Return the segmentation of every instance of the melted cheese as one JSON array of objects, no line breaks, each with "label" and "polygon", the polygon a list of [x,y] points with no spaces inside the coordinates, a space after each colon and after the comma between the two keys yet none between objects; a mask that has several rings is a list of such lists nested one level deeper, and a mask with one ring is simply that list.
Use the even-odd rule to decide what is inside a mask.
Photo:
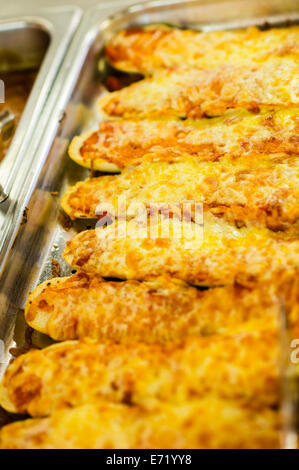
[{"label": "melted cheese", "polygon": [[172,119],[140,120],[124,120],[112,122],[100,122],[98,131],[88,132],[74,138],[69,149],[69,154],[72,159],[82,166],[100,171],[117,172],[129,165],[142,163],[145,154],[151,153],[155,160],[168,161],[175,161],[186,155],[191,155],[200,160],[216,160],[225,156],[232,156],[236,157],[260,153],[266,154],[285,153],[298,154],[298,136],[299,132],[298,109],[292,109],[263,114],[253,114],[237,111],[228,112],[220,118],[181,121]]},{"label": "melted cheese", "polygon": [[[93,217],[97,203],[109,204],[108,214],[115,215],[116,201],[124,197],[128,221],[123,214],[110,226],[80,233],[68,243],[64,253],[66,261],[81,272],[69,278],[53,279],[39,286],[29,297],[25,313],[27,321],[36,329],[57,339],[81,338],[22,355],[9,366],[0,389],[1,405],[11,411],[51,417],[24,421],[6,426],[0,432],[0,448],[270,448],[279,446],[279,385],[277,325],[277,286],[272,285],[274,273],[286,282],[278,297],[284,299],[292,334],[298,337],[298,285],[293,286],[294,272],[299,266],[299,241],[297,236],[298,166],[296,160],[298,136],[296,117],[299,100],[298,67],[298,26],[261,32],[255,28],[239,31],[200,33],[155,26],[116,34],[106,48],[107,57],[114,66],[155,76],[100,98],[98,106],[104,117],[132,119],[101,124],[98,132],[88,133],[74,139],[70,147],[70,157],[85,167],[111,172],[142,163],[139,167],[126,169],[120,176],[107,176],[88,180],[70,189],[61,204],[72,217]],[[195,200],[205,206],[203,231],[192,206],[185,220],[180,220],[182,200]],[[199,285],[227,285],[202,292],[183,282]],[[121,278],[123,282],[104,281],[100,276]],[[213,120],[196,120],[204,116],[224,116]],[[147,208],[137,214],[136,205],[144,203]],[[178,117],[191,118],[184,123]],[[269,231],[263,224],[281,233]],[[165,217],[170,209],[170,221]]]},{"label": "melted cheese", "polygon": [[64,251],[64,258],[73,268],[90,273],[96,273],[105,277],[117,277],[123,279],[145,279],[163,274],[169,274],[192,284],[203,285],[229,284],[234,282],[245,283],[268,278],[278,269],[298,267],[299,263],[299,240],[289,240],[281,234],[275,234],[266,229],[254,227],[237,228],[233,225],[207,212],[204,216],[203,233],[199,224],[179,220],[175,217],[170,219],[153,217],[149,220],[134,219],[128,222],[120,221],[105,228],[100,227],[95,230],[81,232],[68,242]]},{"label": "melted cheese", "polygon": [[242,334],[238,336],[213,335],[202,338],[191,338],[179,344],[169,343],[162,345],[148,345],[132,342],[126,345],[111,343],[99,343],[70,341],[57,344],[41,350],[34,350],[19,357],[8,367],[1,385],[0,394],[1,406],[10,411],[37,416],[45,416],[60,408],[96,402],[100,399],[116,402],[149,406],[154,400],[185,403],[192,398],[210,396],[216,396],[227,399],[235,399],[237,403],[247,404],[252,407],[277,405],[279,401],[279,376],[277,350],[277,332],[264,332],[260,334]]},{"label": "melted cheese", "polygon": [[234,286],[222,287],[201,291],[174,279],[160,277],[154,280],[145,282],[131,281],[118,282],[104,281],[98,276],[78,273],[70,277],[52,279],[39,285],[29,296],[25,308],[25,319],[31,327],[59,341],[89,337],[96,340],[108,340],[125,343],[136,341],[151,343],[182,340],[191,335],[205,335],[215,333],[237,334],[241,332],[258,331],[276,328],[277,321],[277,298],[273,285],[261,286],[250,289]]},{"label": "melted cheese", "polygon": [[[237,224],[251,222],[265,224],[270,228],[276,230],[285,230],[299,218],[299,161],[297,156],[259,155],[255,157],[223,158],[218,162],[199,162],[191,158],[171,164],[166,162],[152,163],[156,155],[148,156],[148,161],[136,167],[126,169],[119,175],[95,177],[79,183],[69,189],[62,199],[61,206],[71,218],[94,218],[102,212],[121,218],[136,216],[138,211],[155,204],[165,207],[182,204],[186,201],[205,204],[213,211],[229,220],[237,221]],[[297,229],[293,228],[294,232],[298,233]]]},{"label": "melted cheese", "polygon": [[147,410],[141,407],[109,404],[87,405],[71,409],[66,409],[54,412],[49,418],[37,419],[22,421],[5,426],[0,432],[0,449],[7,449],[83,449],[143,449],[212,448],[279,448],[279,415],[276,411],[266,408],[255,410],[239,406],[234,402],[210,398],[179,405],[157,404],[153,409]]},{"label": "melted cheese", "polygon": [[172,116],[198,118],[205,116],[218,116],[223,114],[227,109],[242,108],[255,112],[261,109],[271,109],[284,108],[299,105],[299,81],[298,74],[299,66],[286,60],[277,65],[267,63],[254,68],[225,66],[210,70],[181,67],[166,70],[159,73],[152,78],[145,79],[120,90],[105,95],[98,100],[98,108],[105,117],[118,118]]},{"label": "melted cheese", "polygon": [[209,68],[227,64],[239,65],[243,64],[262,63],[269,61],[278,61],[283,57],[289,57],[298,62],[299,56],[299,30],[298,26],[261,31],[257,28],[253,27],[242,30],[209,32],[202,33],[193,31],[154,25],[149,27],[141,28],[135,28],[118,32],[109,42],[106,47],[106,57],[113,66],[121,70],[146,74],[151,74],[162,68],[177,66],[183,63],[191,67],[200,66]]}]

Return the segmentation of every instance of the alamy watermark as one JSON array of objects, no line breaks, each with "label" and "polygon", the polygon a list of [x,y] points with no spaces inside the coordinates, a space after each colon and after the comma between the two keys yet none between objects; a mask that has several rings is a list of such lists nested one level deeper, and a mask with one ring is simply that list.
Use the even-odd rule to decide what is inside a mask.
[{"label": "alamy watermark", "polygon": [[[132,238],[137,239],[180,239],[183,243],[189,240],[203,240],[203,204],[193,201],[186,201],[178,203],[170,203],[166,202],[152,203],[139,202],[127,203],[126,197],[119,197],[115,204],[107,203],[102,203],[97,206],[96,210],[96,214],[99,219],[96,225],[97,228],[109,226],[109,238],[116,239]],[[99,231],[97,234],[99,238],[107,236],[105,232]]]},{"label": "alamy watermark", "polygon": [[296,75],[292,80],[290,86],[290,92],[291,98],[293,103],[298,103],[299,101],[299,77]]},{"label": "alamy watermark", "polygon": [[292,350],[290,357],[291,363],[294,364],[298,364],[299,362],[299,339],[293,339],[290,344],[290,347]]}]

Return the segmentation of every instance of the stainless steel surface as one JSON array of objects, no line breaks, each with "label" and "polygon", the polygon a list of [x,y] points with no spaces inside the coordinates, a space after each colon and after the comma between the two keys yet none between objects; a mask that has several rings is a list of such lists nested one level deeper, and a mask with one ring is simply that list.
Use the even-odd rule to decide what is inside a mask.
[{"label": "stainless steel surface", "polygon": [[[66,5],[78,6],[84,10],[97,5],[100,3],[105,3],[106,0],[63,0],[63,2],[60,0],[15,0],[9,3],[4,0],[1,1],[5,4],[0,10],[0,16],[5,16],[9,15],[13,16],[17,15],[22,8],[24,8],[24,4],[26,1],[26,7],[32,10],[37,8],[54,7],[60,6],[61,4]],[[113,7],[113,0],[109,0],[109,5]],[[122,3],[121,0],[117,0],[118,4]],[[144,2],[149,0],[140,0]]]},{"label": "stainless steel surface", "polygon": [[[84,16],[59,72],[39,122],[43,134],[33,155],[30,167],[22,165],[11,191],[11,200],[7,202],[7,216],[2,228],[0,267],[2,275],[0,285],[0,337],[4,341],[3,368],[9,359],[9,347],[22,344],[24,323],[21,311],[29,291],[41,281],[47,279],[51,274],[51,259],[55,259],[60,262],[62,275],[70,274],[71,270],[62,259],[61,254],[67,240],[73,237],[76,232],[93,224],[87,220],[77,222],[67,231],[59,221],[59,197],[71,183],[85,178],[88,172],[71,161],[67,155],[67,148],[72,137],[83,129],[93,127],[98,119],[94,106],[95,99],[103,90],[97,63],[107,39],[118,30],[133,25],[161,22],[205,30],[225,29],[256,24],[261,25],[267,21],[272,24],[281,24],[288,20],[299,19],[298,11],[299,1],[278,0],[270,2],[260,0],[246,1],[234,1],[220,0],[211,2],[194,0],[189,2],[169,1],[160,1],[144,5],[136,5],[124,11],[117,11],[125,2],[101,5],[91,10]],[[43,344],[50,340],[35,332],[34,341]]]},{"label": "stainless steel surface", "polygon": [[30,95],[14,137],[7,153],[0,165],[0,183],[3,189],[2,199],[9,195],[13,183],[20,168],[21,161],[26,159],[29,166],[34,150],[33,144],[38,144],[39,128],[38,123],[39,115],[41,114],[69,42],[79,21],[81,14],[79,8],[65,7],[50,11],[38,12],[33,15],[22,16],[12,19],[1,19],[0,24],[0,73],[9,70],[22,70],[34,67],[40,67],[39,72]]},{"label": "stainless steel surface", "polygon": [[14,114],[10,111],[6,110],[1,113],[0,114],[0,140],[4,142],[10,138],[14,130],[15,126],[15,118]]}]

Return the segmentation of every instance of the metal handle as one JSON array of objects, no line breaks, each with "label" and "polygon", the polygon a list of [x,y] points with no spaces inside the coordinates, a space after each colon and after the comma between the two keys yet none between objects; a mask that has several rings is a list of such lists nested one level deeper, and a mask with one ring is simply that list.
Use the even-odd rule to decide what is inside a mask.
[{"label": "metal handle", "polygon": [[0,136],[1,142],[4,142],[9,139],[12,135],[14,131],[15,127],[15,117],[13,113],[9,110],[4,110],[0,115]]},{"label": "metal handle", "polygon": [[[0,156],[1,154],[1,148],[3,144],[11,138],[14,132],[15,128],[15,115],[9,110],[4,110],[4,111],[0,113]],[[4,202],[7,198],[8,196],[5,192],[2,186],[0,184],[0,203]]]}]

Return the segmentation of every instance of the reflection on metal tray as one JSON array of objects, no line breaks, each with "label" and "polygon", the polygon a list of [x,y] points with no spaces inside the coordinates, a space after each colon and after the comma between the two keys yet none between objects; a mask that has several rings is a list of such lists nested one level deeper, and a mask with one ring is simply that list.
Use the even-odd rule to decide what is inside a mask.
[{"label": "reflection on metal tray", "polygon": [[1,75],[1,78],[4,84],[5,90],[5,98],[4,103],[0,104],[0,162],[3,160],[8,150],[16,128],[17,127],[26,104],[26,102],[30,93],[37,75],[38,69],[34,68],[29,70],[19,71],[21,70],[7,72]]},{"label": "reflection on metal tray", "polygon": [[[100,73],[97,64],[105,43],[117,30],[134,25],[162,22],[204,30],[226,29],[268,23],[278,25],[290,20],[297,20],[298,1],[276,0],[269,2],[260,0],[246,1],[240,0],[234,1],[192,1],[188,2],[168,1],[133,6],[128,10],[111,15],[112,12],[124,7],[124,2],[109,2],[109,5],[100,5],[86,14],[69,49],[44,110],[44,116],[40,123],[43,135],[29,165],[23,161],[11,191],[11,199],[7,208],[7,217],[3,225],[0,243],[2,250],[0,256],[0,267],[2,275],[0,290],[0,337],[4,342],[3,364],[9,360],[9,348],[24,343],[24,323],[21,311],[29,291],[40,282],[51,275],[52,258],[60,263],[62,276],[70,274],[70,269],[62,259],[61,254],[67,240],[73,237],[76,232],[92,224],[85,220],[66,228],[59,217],[59,202],[60,196],[70,184],[86,177],[89,172],[78,166],[67,157],[67,148],[70,141],[75,134],[92,125],[95,116],[94,105],[95,99],[103,90]],[[34,344],[44,345],[49,340],[36,332],[33,337]]]}]

